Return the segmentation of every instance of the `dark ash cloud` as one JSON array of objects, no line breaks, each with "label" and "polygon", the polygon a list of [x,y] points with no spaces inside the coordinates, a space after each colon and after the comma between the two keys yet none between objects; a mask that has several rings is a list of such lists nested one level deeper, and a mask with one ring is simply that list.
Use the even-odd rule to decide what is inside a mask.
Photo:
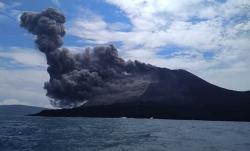
[{"label": "dark ash cloud", "polygon": [[33,12],[24,12],[21,16],[21,21],[20,25],[31,33],[36,36],[35,42],[39,50],[45,54],[47,60],[48,68],[47,70],[50,76],[50,80],[45,83],[44,87],[47,91],[47,96],[51,98],[52,105],[59,107],[75,107],[87,102],[88,105],[101,104],[119,103],[119,101],[128,101],[141,95],[152,81],[150,72],[151,73],[156,67],[135,61],[126,61],[119,57],[117,49],[112,45],[102,45],[91,48],[86,48],[84,52],[77,54],[72,54],[67,48],[63,48],[63,36],[65,35],[64,24],[66,20],[63,14],[52,8],[48,8],[48,9],[39,13]]}]

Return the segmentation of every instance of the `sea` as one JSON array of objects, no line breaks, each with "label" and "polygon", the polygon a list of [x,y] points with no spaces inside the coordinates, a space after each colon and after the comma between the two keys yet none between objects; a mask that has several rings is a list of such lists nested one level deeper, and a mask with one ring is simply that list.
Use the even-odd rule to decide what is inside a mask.
[{"label": "sea", "polygon": [[151,119],[117,118],[96,118],[74,117],[42,117],[20,116],[0,116],[0,151],[100,151],[98,150],[105,151],[250,151],[250,122],[233,122],[211,121],[183,120]]}]

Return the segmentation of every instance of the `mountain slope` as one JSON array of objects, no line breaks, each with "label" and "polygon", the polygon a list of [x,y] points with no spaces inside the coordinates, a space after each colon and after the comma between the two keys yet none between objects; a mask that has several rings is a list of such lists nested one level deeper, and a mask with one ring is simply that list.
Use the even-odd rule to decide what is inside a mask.
[{"label": "mountain slope", "polygon": [[140,98],[142,100],[147,100],[155,102],[155,101],[168,104],[184,104],[188,105],[197,104],[204,105],[215,104],[219,105],[230,104],[235,105],[239,104],[243,104],[250,105],[250,92],[248,91],[244,92],[228,90],[211,84],[187,71],[183,70],[170,70],[161,68],[154,74],[157,76],[158,82],[151,84],[147,90]]},{"label": "mountain slope", "polygon": [[225,120],[246,121],[250,121],[250,91],[242,92],[229,90],[213,85],[194,75],[184,70],[171,70],[163,68],[157,68],[152,74],[156,82],[152,82],[141,96],[136,97],[130,100],[117,100],[118,103],[93,105],[85,105],[81,107],[72,109],[48,110],[43,111],[34,115],[45,116],[77,116],[100,117],[132,117],[147,118],[151,117],[158,118],[191,119],[210,120]]}]

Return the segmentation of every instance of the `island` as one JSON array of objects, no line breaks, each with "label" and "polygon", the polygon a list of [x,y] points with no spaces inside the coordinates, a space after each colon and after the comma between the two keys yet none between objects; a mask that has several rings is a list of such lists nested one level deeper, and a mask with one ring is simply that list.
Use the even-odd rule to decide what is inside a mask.
[{"label": "island", "polygon": [[63,38],[65,34],[64,25],[66,18],[62,13],[53,8],[49,8],[41,12],[24,12],[20,18],[20,25],[25,29],[34,35],[36,45],[40,51],[45,55],[48,66],[47,71],[49,75],[49,81],[45,82],[44,87],[47,91],[47,95],[51,100],[51,104],[56,107],[61,109],[45,110],[33,115],[38,116],[71,116],[94,117],[120,117],[143,118],[158,118],[210,120],[221,120],[250,121],[250,91],[243,92],[230,90],[216,86],[185,70],[180,69],[174,70],[163,68],[148,64],[135,60],[125,60],[121,58],[114,44],[104,44],[86,48],[79,53],[74,53],[69,49],[63,47]]}]

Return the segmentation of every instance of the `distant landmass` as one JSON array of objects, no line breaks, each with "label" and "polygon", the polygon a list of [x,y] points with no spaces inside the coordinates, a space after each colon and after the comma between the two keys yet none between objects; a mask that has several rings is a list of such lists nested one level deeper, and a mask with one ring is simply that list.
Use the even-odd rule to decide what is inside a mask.
[{"label": "distant landmass", "polygon": [[37,113],[41,111],[47,109],[45,108],[37,107],[33,106],[19,105],[0,105],[0,116],[5,116],[5,115],[9,116],[13,116],[26,115]]},{"label": "distant landmass", "polygon": [[97,117],[122,117],[145,118],[149,118],[184,119],[211,120],[221,120],[244,121],[250,121],[250,92],[248,91],[243,92],[224,89],[209,83],[202,79],[184,70],[171,70],[164,68],[158,68],[153,72],[158,82],[152,83],[150,84],[143,94],[130,100],[117,100],[116,103],[99,105],[84,105],[81,107],[69,109],[45,110],[39,113],[32,115],[39,116],[74,116]]}]

